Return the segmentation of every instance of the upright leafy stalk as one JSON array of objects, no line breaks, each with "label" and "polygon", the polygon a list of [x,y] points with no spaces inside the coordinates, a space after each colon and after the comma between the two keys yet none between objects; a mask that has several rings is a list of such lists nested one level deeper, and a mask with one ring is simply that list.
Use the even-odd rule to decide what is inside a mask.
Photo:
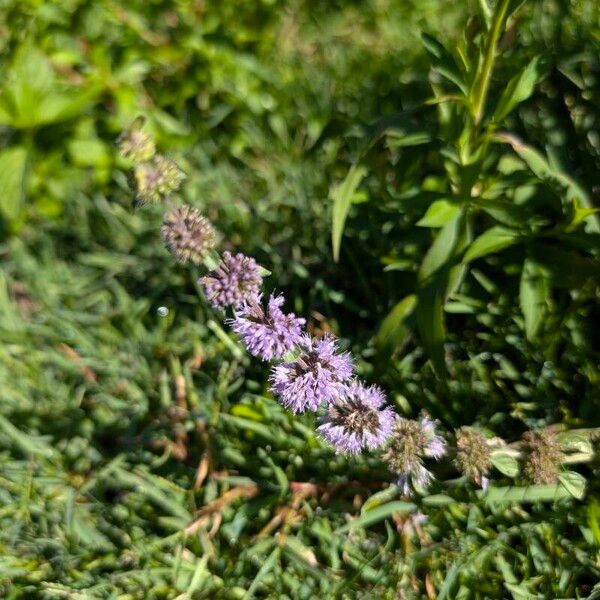
[{"label": "upright leafy stalk", "polygon": [[491,25],[485,45],[482,68],[477,77],[474,84],[472,94],[473,119],[477,126],[480,122],[482,117],[496,54],[497,45],[501,34],[503,30],[511,0],[500,0],[495,9]]}]

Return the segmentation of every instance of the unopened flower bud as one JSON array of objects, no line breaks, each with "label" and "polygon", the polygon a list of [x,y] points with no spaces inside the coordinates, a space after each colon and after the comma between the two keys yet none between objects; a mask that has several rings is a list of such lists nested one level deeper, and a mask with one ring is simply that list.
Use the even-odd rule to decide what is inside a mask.
[{"label": "unopened flower bud", "polygon": [[161,231],[166,245],[172,254],[179,260],[183,262],[191,262],[195,264],[200,264],[208,251],[214,248],[216,244],[216,232],[209,220],[196,209],[187,205],[167,211]]},{"label": "unopened flower bud", "polygon": [[117,141],[120,154],[125,158],[137,163],[150,161],[154,157],[156,150],[155,144],[152,138],[147,134],[139,129],[132,127],[121,134]]},{"label": "unopened flower bud", "polygon": [[525,462],[523,472],[527,479],[535,484],[550,484],[556,481],[562,462],[563,457],[559,443],[555,434],[546,430],[529,431],[524,434],[523,438],[526,444],[525,451]]},{"label": "unopened flower bud", "polygon": [[172,161],[160,155],[156,155],[151,161],[137,164],[133,169],[130,182],[133,191],[136,199],[140,204],[157,203],[161,202],[180,187],[183,179],[183,174],[177,165]]},{"label": "unopened flower bud", "polygon": [[457,451],[455,463],[458,469],[470,479],[480,486],[485,487],[487,483],[487,476],[491,468],[491,450],[486,437],[480,432],[472,427],[461,427],[456,432],[456,445]]},{"label": "unopened flower bud", "polygon": [[411,495],[411,485],[424,488],[433,480],[433,475],[423,464],[425,458],[433,458],[438,461],[446,452],[444,439],[435,432],[435,422],[427,416],[423,416],[420,420],[413,420],[402,418],[397,419],[388,447],[383,455],[383,459],[387,464],[391,472],[397,476],[397,482],[405,495]]}]

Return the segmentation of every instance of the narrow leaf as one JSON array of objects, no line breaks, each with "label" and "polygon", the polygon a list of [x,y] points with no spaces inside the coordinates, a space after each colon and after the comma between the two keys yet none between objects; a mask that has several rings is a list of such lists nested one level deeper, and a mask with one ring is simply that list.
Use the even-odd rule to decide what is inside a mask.
[{"label": "narrow leaf", "polygon": [[529,64],[510,80],[508,84],[504,89],[492,118],[496,123],[500,123],[516,106],[530,97],[544,73],[541,57],[537,55]]},{"label": "narrow leaf", "polygon": [[417,222],[417,226],[436,228],[443,227],[448,222],[456,216],[460,209],[459,205],[455,202],[443,199],[432,203],[422,218]]},{"label": "narrow leaf", "polygon": [[448,265],[454,255],[455,249],[459,241],[464,228],[464,213],[461,211],[443,227],[426,254],[420,267],[419,272],[419,281],[423,283],[444,266]]},{"label": "narrow leaf", "polygon": [[356,519],[339,529],[336,533],[342,533],[351,529],[364,528],[368,527],[385,519],[391,517],[392,513],[405,514],[414,512],[417,508],[415,504],[401,501],[394,501],[375,508],[364,513]]},{"label": "narrow leaf", "polygon": [[486,231],[474,240],[468,248],[463,258],[463,262],[466,263],[490,254],[498,252],[520,241],[521,237],[518,231],[499,226],[494,226]]},{"label": "narrow leaf", "polygon": [[346,177],[342,183],[332,188],[330,192],[330,197],[333,201],[332,224],[332,244],[334,261],[338,262],[342,236],[344,229],[346,220],[349,212],[353,197],[359,185],[368,172],[365,167],[354,165],[349,171]]},{"label": "narrow leaf", "polygon": [[547,305],[550,293],[550,287],[546,270],[537,262],[530,258],[527,258],[523,266],[520,284],[520,305],[525,321],[525,332],[528,339],[535,339],[543,323],[547,310]]},{"label": "narrow leaf", "polygon": [[417,298],[414,294],[406,297],[397,303],[383,321],[374,339],[375,345],[380,355],[390,356],[406,336],[409,330],[406,324],[407,318],[413,313],[417,303]]}]

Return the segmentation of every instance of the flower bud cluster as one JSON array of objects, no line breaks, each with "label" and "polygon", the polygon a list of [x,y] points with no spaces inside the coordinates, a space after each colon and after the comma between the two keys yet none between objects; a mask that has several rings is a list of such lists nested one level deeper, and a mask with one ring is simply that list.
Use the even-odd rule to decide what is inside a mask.
[{"label": "flower bud cluster", "polygon": [[163,201],[179,189],[184,178],[183,172],[179,168],[175,162],[156,152],[156,147],[153,139],[141,129],[144,122],[144,118],[138,118],[130,127],[121,134],[117,140],[117,145],[121,156],[131,161],[133,166],[128,175],[128,182],[137,204],[157,204]]}]

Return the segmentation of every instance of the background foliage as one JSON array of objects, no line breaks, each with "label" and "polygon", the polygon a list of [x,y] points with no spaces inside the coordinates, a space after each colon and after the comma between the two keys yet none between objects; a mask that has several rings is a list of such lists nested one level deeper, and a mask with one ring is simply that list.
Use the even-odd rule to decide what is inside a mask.
[{"label": "background foliage", "polygon": [[[424,102],[436,95],[457,95],[455,65],[436,40],[458,50],[482,28],[481,3],[394,0],[167,2],[1,0],[0,5],[0,227],[3,236],[0,315],[0,588],[5,598],[507,598],[592,598],[598,577],[600,532],[595,463],[581,468],[589,480],[586,497],[578,502],[565,495],[516,497],[504,488],[491,499],[452,479],[416,503],[428,520],[414,519],[415,505],[386,496],[389,475],[374,458],[343,460],[316,441],[310,418],[291,418],[266,393],[266,373],[243,354],[197,295],[194,271],[174,264],[158,237],[161,209],[134,210],[113,139],[137,114],[144,114],[160,145],[186,171],[185,199],[209,214],[229,244],[253,255],[273,272],[272,285],[285,292],[315,332],[333,330],[358,355],[361,374],[384,385],[399,412],[413,417],[423,408],[449,428],[475,423],[513,441],[527,428],[558,424],[571,428],[594,428],[598,423],[598,234],[592,216],[577,223],[583,192],[564,200],[565,174],[597,205],[600,164],[600,10],[594,1],[532,0],[525,3],[500,42],[501,51],[488,96],[495,102],[522,68],[533,83],[522,103],[499,113],[497,129],[514,133],[539,154],[523,156],[501,143],[482,167],[487,207],[472,218],[473,239],[495,225],[527,237],[528,244],[507,244],[474,257],[461,285],[444,303],[445,346],[431,341],[413,306],[423,257],[454,208],[452,160],[465,123],[458,110]],[[331,252],[332,212],[352,166],[346,217],[336,265]],[[522,279],[527,259],[541,271],[533,316],[523,309]]]}]

